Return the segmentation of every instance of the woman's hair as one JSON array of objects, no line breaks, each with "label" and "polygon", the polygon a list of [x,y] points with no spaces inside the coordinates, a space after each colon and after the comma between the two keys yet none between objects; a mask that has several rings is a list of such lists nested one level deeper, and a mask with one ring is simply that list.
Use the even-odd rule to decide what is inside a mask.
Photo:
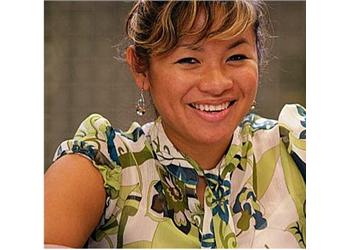
[{"label": "woman's hair", "polygon": [[[256,37],[256,44],[260,69],[265,62],[266,50],[266,42],[269,35],[270,22],[264,4],[261,0],[210,1],[149,1],[139,0],[134,5],[129,14],[126,24],[126,30],[127,36],[130,41],[135,47],[137,63],[137,71],[142,72],[148,69],[149,65],[149,59],[151,55],[162,55],[174,49],[181,38],[189,36],[195,38],[192,46],[206,38],[229,39],[244,32],[247,28],[252,27]],[[202,19],[198,23],[198,17]]]}]

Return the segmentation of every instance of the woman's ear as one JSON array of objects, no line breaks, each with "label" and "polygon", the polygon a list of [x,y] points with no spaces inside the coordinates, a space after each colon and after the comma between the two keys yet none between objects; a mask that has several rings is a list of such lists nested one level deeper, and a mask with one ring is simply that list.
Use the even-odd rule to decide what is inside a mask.
[{"label": "woman's ear", "polygon": [[148,75],[147,71],[143,70],[137,57],[135,49],[135,46],[132,45],[127,48],[126,53],[126,60],[128,64],[133,77],[136,84],[139,89],[148,90],[150,85],[149,82]]}]

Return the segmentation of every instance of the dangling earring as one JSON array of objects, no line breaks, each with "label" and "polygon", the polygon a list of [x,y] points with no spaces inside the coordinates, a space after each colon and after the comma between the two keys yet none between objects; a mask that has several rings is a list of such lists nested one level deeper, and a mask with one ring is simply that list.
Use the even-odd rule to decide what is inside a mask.
[{"label": "dangling earring", "polygon": [[137,102],[136,108],[136,112],[138,116],[143,116],[145,114],[146,110],[145,99],[144,100],[143,90],[144,92],[143,87],[140,92],[140,97]]},{"label": "dangling earring", "polygon": [[250,112],[253,112],[255,110],[256,106],[256,100],[253,100],[250,110]]}]

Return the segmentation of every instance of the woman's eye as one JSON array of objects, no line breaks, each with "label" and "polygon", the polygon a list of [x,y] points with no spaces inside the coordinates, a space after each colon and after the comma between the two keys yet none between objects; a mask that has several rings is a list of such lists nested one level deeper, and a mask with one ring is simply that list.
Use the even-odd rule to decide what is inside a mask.
[{"label": "woman's eye", "polygon": [[197,59],[190,57],[186,57],[188,58],[183,58],[177,61],[176,63],[183,64],[195,64],[199,62]]},{"label": "woman's eye", "polygon": [[238,55],[234,55],[230,57],[229,57],[228,61],[238,61],[243,60],[248,58],[244,55],[242,54],[236,54]]}]

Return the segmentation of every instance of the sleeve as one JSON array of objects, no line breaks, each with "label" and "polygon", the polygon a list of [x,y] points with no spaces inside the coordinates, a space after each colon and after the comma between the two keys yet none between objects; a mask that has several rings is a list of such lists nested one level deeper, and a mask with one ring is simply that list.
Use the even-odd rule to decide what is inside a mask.
[{"label": "sleeve", "polygon": [[298,240],[300,247],[305,248],[306,246],[306,112],[305,108],[297,104],[289,104],[284,106],[279,116],[279,125],[280,135],[282,142],[280,145],[281,161],[284,174],[284,177],[288,191],[294,202],[299,219],[287,229],[293,233]]},{"label": "sleeve", "polygon": [[290,154],[298,168],[305,182],[306,180],[306,112],[305,108],[300,105],[296,104],[289,104],[284,106],[279,116],[279,121],[280,133],[282,140],[286,146],[289,155]]},{"label": "sleeve", "polygon": [[55,153],[53,161],[54,161],[66,154],[79,154],[89,159],[102,175],[107,196],[107,199],[117,199],[120,187],[120,175],[121,169],[118,155],[114,144],[115,132],[109,121],[100,115],[96,114],[92,114],[82,122],[74,136],[73,139],[67,140],[61,143]]}]

